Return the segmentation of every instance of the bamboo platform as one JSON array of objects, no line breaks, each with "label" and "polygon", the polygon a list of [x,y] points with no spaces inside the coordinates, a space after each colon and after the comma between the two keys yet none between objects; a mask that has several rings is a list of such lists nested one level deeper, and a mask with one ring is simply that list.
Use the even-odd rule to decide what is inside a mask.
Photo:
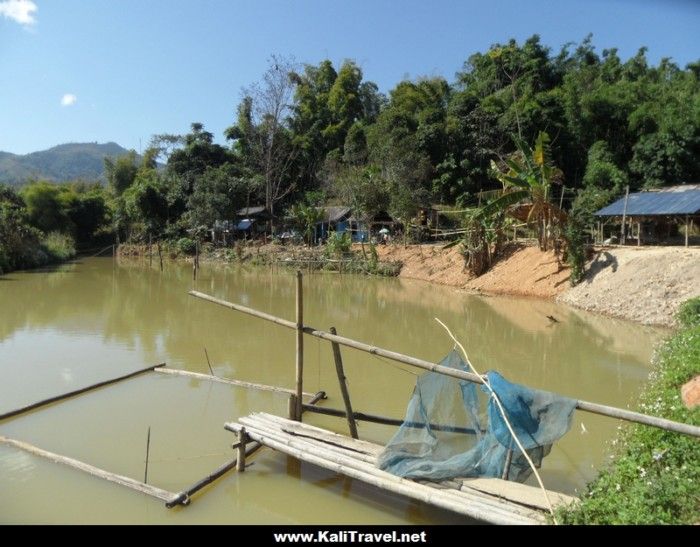
[{"label": "bamboo platform", "polygon": [[[456,479],[441,482],[415,481],[398,477],[377,468],[377,459],[384,447],[373,443],[352,438],[306,424],[265,413],[255,413],[224,425],[227,430],[237,433],[242,443],[256,442],[298,459],[362,481],[391,492],[396,493],[484,522],[496,524],[547,524],[546,505],[543,493],[539,488],[498,479]],[[554,506],[571,503],[575,498],[553,492],[547,492]]]}]

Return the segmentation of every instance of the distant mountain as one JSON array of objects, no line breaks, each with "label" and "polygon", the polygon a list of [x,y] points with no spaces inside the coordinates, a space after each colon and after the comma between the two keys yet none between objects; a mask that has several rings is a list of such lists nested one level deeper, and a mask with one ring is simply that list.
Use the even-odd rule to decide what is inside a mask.
[{"label": "distant mountain", "polygon": [[113,142],[102,144],[94,143],[71,143],[59,145],[46,150],[23,155],[18,155],[0,151],[0,183],[7,183],[15,185],[21,184],[31,178],[37,178],[55,181],[64,181],[78,179],[104,181],[104,158],[121,156],[127,154],[128,150]]}]

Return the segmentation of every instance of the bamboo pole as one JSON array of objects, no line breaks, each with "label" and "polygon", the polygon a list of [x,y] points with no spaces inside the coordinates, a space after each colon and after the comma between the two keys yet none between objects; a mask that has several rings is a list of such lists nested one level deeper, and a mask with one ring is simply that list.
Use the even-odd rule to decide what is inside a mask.
[{"label": "bamboo pole", "polygon": [[216,376],[214,373],[208,354],[206,347],[204,347],[205,359],[206,357],[207,364],[210,371],[211,376]]},{"label": "bamboo pole", "polygon": [[[340,454],[300,440],[292,440],[284,441],[271,432],[247,427],[246,434],[265,445],[296,458],[384,489],[416,499],[446,509],[482,520],[499,524],[528,523],[537,523],[536,519],[513,512],[505,508],[499,510],[493,503],[485,503],[486,496],[462,495],[454,490],[436,489],[429,486],[396,476],[378,469],[373,465]],[[242,427],[237,424],[227,424],[227,428],[234,431]],[[512,504],[503,502],[504,506],[508,507]]]},{"label": "bamboo pole", "polygon": [[[403,425],[413,428],[424,428],[427,424],[420,422],[407,422],[403,419],[391,418],[362,412],[354,411],[353,416],[354,420],[393,426],[399,426]],[[347,417],[347,411],[334,408],[313,406],[309,404],[304,404],[303,409],[310,412],[325,415],[339,417]],[[477,433],[474,429],[442,424],[429,423],[429,427],[435,431],[443,431],[455,433],[473,434]]]},{"label": "bamboo pole", "polygon": [[509,448],[507,451],[505,460],[504,465],[503,473],[501,478],[504,480],[508,480],[508,477],[512,460],[513,452],[512,448]]},{"label": "bamboo pole", "polygon": [[147,432],[146,455],[145,459],[144,484],[148,484],[148,468],[149,464],[150,446],[151,427],[149,425]]},{"label": "bamboo pole", "polygon": [[[345,408],[348,425],[351,436],[354,439],[358,439],[358,435],[356,423],[354,417],[349,393],[344,372],[342,358],[339,345],[333,341],[332,348],[336,371]],[[337,333],[336,329],[333,325],[330,329],[331,334],[336,335]]]},{"label": "bamboo pole", "polygon": [[[244,426],[248,432],[262,433],[285,445],[316,454],[329,453],[334,456],[349,457],[353,467],[366,468],[368,463],[372,472],[378,471],[377,460],[385,447],[365,441],[355,440],[317,427],[302,423],[296,423],[277,416],[265,413],[256,413],[240,419],[240,424],[226,424],[225,428],[233,432]],[[485,490],[475,493],[473,487],[465,488],[465,494],[458,496],[480,504],[490,505],[500,512],[505,508],[509,513],[532,515],[532,510],[522,507],[520,502],[503,494],[504,489],[512,490],[515,486],[497,479],[488,479],[496,484],[489,485],[493,491],[495,486],[499,486],[497,495]],[[411,481],[411,483],[419,482],[433,488],[462,490],[464,485],[462,481]],[[524,485],[522,489],[540,493],[538,489]],[[500,498],[516,503],[504,503]],[[542,503],[537,500],[539,508]],[[553,495],[558,493],[549,492]]]},{"label": "bamboo pole", "polygon": [[685,216],[685,247],[689,247],[689,216],[687,213]]},{"label": "bamboo pole", "polygon": [[[281,387],[225,378],[217,376],[177,369],[163,368],[157,368],[155,372],[166,374],[190,377],[225,384],[254,389],[279,393],[292,394],[296,393],[296,390]],[[315,394],[308,392],[302,392],[303,396],[312,398]]]},{"label": "bamboo pole", "polygon": [[[373,346],[347,338],[308,327],[303,327],[303,332],[309,335],[352,348],[426,370],[459,379],[481,384],[485,383],[484,379],[476,374],[454,369],[402,354]],[[700,426],[695,426],[606,405],[576,399],[576,408],[584,411],[651,426],[692,436],[700,437]],[[286,327],[296,329],[295,323],[269,314],[224,301],[196,291],[189,291],[190,295],[245,313],[261,318]]]},{"label": "bamboo pole", "polygon": [[[217,468],[207,476],[201,479],[186,489],[177,494],[177,497],[166,503],[166,508],[171,508],[177,505],[189,505],[191,496],[210,484],[231,470],[236,467],[238,459],[234,459]],[[246,456],[250,455],[263,446],[257,442],[252,442],[247,445],[246,452]],[[237,449],[239,446],[235,445]]]},{"label": "bamboo pole", "polygon": [[161,500],[167,503],[177,499],[178,494],[173,493],[154,486],[143,483],[131,478],[113,473],[72,458],[53,453],[22,441],[0,436],[0,443],[7,444],[36,456],[42,457],[56,463],[62,464],[87,473],[97,477],[123,486]]},{"label": "bamboo pole", "polygon": [[239,440],[238,444],[237,453],[237,459],[236,470],[239,472],[245,472],[246,452],[245,450],[248,439],[245,428],[241,428],[238,433]]},{"label": "bamboo pole", "polygon": [[637,246],[641,246],[641,221],[638,221],[637,224]]},{"label": "bamboo pole", "polygon": [[10,411],[0,415],[0,421],[47,405],[73,396],[124,380],[155,370],[165,366],[165,362],[160,364],[155,365],[126,374],[121,376],[84,387],[73,391],[36,402],[21,408]]},{"label": "bamboo pole", "polygon": [[[238,456],[234,459],[220,466],[207,476],[197,481],[191,486],[177,494],[175,498],[165,504],[167,508],[171,508],[177,505],[189,505],[191,496],[215,481],[237,466]],[[257,441],[247,442],[245,449],[245,454],[246,458],[264,446]],[[319,401],[326,398],[325,391],[318,391],[312,398],[309,404],[314,405]],[[238,450],[241,443],[235,443],[232,448]]]},{"label": "bamboo pole", "polygon": [[[289,397],[288,402],[288,416],[290,420],[296,420],[297,416],[297,400],[296,396],[293,392]],[[302,407],[303,410],[303,404]]]},{"label": "bamboo pole", "polygon": [[[289,448],[296,449],[322,457],[331,461],[344,462],[348,467],[369,472],[381,477],[386,475],[395,476],[377,467],[377,453],[368,453],[363,450],[365,443],[359,444],[355,447],[332,443],[323,435],[319,436],[315,430],[304,430],[304,424],[300,424],[301,428],[291,433],[286,431],[286,424],[277,422],[269,415],[267,420],[257,415],[241,418],[241,424],[227,424],[234,429],[243,427],[253,435],[262,435]],[[454,490],[461,490],[461,483],[457,483],[458,489],[442,482],[424,481],[419,482],[411,479],[400,479],[407,481],[408,486],[418,484],[442,490],[448,490],[446,494],[453,496],[461,502],[467,502],[484,506],[495,512],[506,513],[510,518],[513,514],[520,515],[542,517],[542,515],[531,510],[491,495],[471,491],[459,492]],[[344,436],[346,443],[352,445],[353,441]],[[382,448],[375,444],[376,448]]]},{"label": "bamboo pole", "polygon": [[302,417],[303,369],[303,358],[304,354],[303,339],[303,285],[302,281],[303,277],[301,271],[298,270],[296,274],[296,370],[296,405],[295,414],[297,421],[301,421]]}]

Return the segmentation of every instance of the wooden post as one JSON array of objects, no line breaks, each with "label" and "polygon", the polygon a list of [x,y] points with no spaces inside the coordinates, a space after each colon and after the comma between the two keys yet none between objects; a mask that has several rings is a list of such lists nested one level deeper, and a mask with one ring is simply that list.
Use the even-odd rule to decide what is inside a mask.
[{"label": "wooden post", "polygon": [[151,428],[149,425],[147,432],[147,433],[146,456],[145,461],[144,484],[148,484],[148,467],[149,463],[150,445],[150,440]]},{"label": "wooden post", "polygon": [[195,255],[193,259],[193,281],[196,281],[197,276],[198,260],[197,261],[198,255],[198,243],[196,239],[195,242]]},{"label": "wooden post", "polygon": [[160,239],[157,244],[157,248],[160,264],[160,270],[162,273],[163,269],[163,261],[161,247]]},{"label": "wooden post", "polygon": [[298,270],[296,276],[296,397],[295,420],[301,422],[302,410],[303,374],[303,287],[302,283],[303,277],[301,271]]},{"label": "wooden post", "polygon": [[297,396],[293,393],[289,395],[288,404],[288,416],[290,420],[296,420],[297,412]]},{"label": "wooden post", "polygon": [[149,268],[152,267],[152,234],[149,233]]},{"label": "wooden post", "polygon": [[685,247],[689,247],[689,216],[690,215],[686,214],[685,219]]},{"label": "wooden post", "polygon": [[641,221],[638,221],[637,224],[637,246],[641,246]]},{"label": "wooden post", "polygon": [[626,233],[625,229],[626,217],[627,208],[629,195],[629,184],[626,188],[625,201],[624,201],[622,221],[621,230],[621,239],[620,243],[624,246],[626,239]]},{"label": "wooden post", "polygon": [[507,450],[502,477],[500,477],[504,480],[508,480],[508,476],[511,464],[513,452],[512,447]]},{"label": "wooden post", "polygon": [[236,468],[238,472],[245,472],[246,446],[248,438],[244,427],[239,432],[239,441],[237,449],[237,459]]},{"label": "wooden post", "polygon": [[[358,435],[357,428],[351,403],[344,372],[340,348],[337,342],[332,342],[332,348],[336,370],[345,408],[350,433],[353,439],[359,439]],[[337,332],[335,327],[330,327],[330,333],[336,336]]]}]

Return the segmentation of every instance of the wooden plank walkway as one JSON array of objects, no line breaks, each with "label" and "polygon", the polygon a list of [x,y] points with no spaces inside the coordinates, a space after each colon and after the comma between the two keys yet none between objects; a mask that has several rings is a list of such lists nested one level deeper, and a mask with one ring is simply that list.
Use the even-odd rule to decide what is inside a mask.
[{"label": "wooden plank walkway", "polygon": [[[368,483],[383,489],[396,493],[482,521],[495,524],[543,524],[547,523],[544,496],[539,488],[497,479],[456,479],[438,482],[424,481],[419,482],[398,477],[377,468],[377,459],[384,447],[373,443],[352,438],[313,426],[265,413],[255,413],[224,425],[227,430],[241,434],[250,442],[255,441],[296,458]],[[550,491],[549,495],[554,505],[572,502],[574,498]]]}]

